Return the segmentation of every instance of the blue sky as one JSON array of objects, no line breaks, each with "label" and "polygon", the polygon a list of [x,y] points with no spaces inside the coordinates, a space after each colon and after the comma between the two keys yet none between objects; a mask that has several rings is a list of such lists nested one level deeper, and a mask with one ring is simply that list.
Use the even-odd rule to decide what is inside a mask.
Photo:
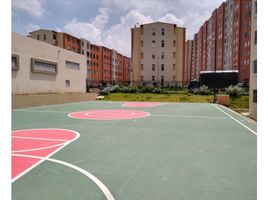
[{"label": "blue sky", "polygon": [[156,21],[175,23],[179,26],[186,27],[188,39],[192,39],[194,33],[196,33],[204,21],[209,18],[213,10],[221,4],[224,0],[207,0],[205,1],[195,0],[110,0],[12,0],[12,31],[25,35],[32,31],[40,28],[66,32],[77,37],[83,37],[98,45],[102,45],[113,48],[126,55],[130,56],[130,30],[137,22],[141,24]]}]

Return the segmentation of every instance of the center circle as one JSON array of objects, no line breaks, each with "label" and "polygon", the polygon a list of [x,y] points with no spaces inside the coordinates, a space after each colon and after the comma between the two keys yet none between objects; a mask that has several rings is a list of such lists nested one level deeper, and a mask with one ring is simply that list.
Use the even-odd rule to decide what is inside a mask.
[{"label": "center circle", "polygon": [[69,114],[67,115],[71,118],[85,119],[100,120],[114,120],[133,119],[140,118],[149,116],[150,114],[150,113],[142,111],[132,110],[125,110],[121,109],[119,110],[91,110],[75,112]]}]

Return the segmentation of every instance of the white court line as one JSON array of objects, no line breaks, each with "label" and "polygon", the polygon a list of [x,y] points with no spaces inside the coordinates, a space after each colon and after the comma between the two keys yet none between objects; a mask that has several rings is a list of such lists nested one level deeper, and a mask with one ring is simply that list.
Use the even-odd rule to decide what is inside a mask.
[{"label": "white court line", "polygon": [[199,118],[204,119],[202,118],[207,119],[227,119],[226,117],[212,116],[201,116],[193,115],[195,116],[187,115],[169,115],[155,114],[151,114],[151,116],[160,117],[173,117],[177,118],[175,117],[182,118]]},{"label": "white court line", "polygon": [[25,109],[21,109],[19,110],[13,110],[16,112],[32,112],[43,113],[41,112],[47,113],[45,112],[50,113],[61,113],[66,114],[70,112],[56,111],[42,110],[33,110]]},{"label": "white court line", "polygon": [[19,153],[26,152],[35,151],[47,149],[63,145],[65,142],[61,143],[53,145],[42,147],[29,149],[19,150],[11,151],[14,153]]},{"label": "white court line", "polygon": [[[55,128],[57,129],[50,128],[40,128],[38,129],[22,129],[25,130],[41,130],[39,129],[43,130],[45,129],[45,130],[49,129],[47,130],[63,130],[72,132],[76,134],[76,137],[68,142],[67,142],[58,149],[54,151],[50,154],[49,154],[45,157],[43,158],[47,158],[51,156],[59,151],[70,143],[74,141],[81,136],[80,135],[78,132],[71,130],[67,129],[63,129]],[[41,159],[41,160],[35,163],[35,164],[28,168],[24,171],[12,179],[12,183],[14,182],[27,173],[35,167],[42,163],[44,160],[45,159]],[[15,130],[17,131],[13,131],[13,132],[22,131],[20,130]]]},{"label": "white court line", "polygon": [[58,139],[48,138],[31,137],[29,137],[25,136],[27,137],[23,136],[12,136],[12,138],[27,139],[33,140],[37,140],[52,141],[61,141],[66,142],[71,140]]},{"label": "white court line", "polygon": [[254,134],[257,135],[257,133],[242,123],[238,120],[232,116],[230,115],[226,112],[214,104],[212,105],[217,109],[222,112],[229,117],[242,126]]},{"label": "white court line", "polygon": [[104,194],[107,200],[114,200],[114,198],[112,194],[106,186],[96,177],[92,174],[85,170],[77,166],[70,163],[55,159],[46,157],[42,157],[29,155],[13,154],[11,155],[14,156],[22,157],[33,158],[40,159],[43,161],[45,160],[57,163],[71,168],[77,171],[86,176],[94,182],[100,189]]}]

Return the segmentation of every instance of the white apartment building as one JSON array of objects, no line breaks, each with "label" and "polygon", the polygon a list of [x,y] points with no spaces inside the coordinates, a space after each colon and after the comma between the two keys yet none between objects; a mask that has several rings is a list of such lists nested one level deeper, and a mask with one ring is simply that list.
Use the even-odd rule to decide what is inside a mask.
[{"label": "white apartment building", "polygon": [[185,38],[185,28],[177,27],[177,24],[171,24],[159,22],[154,22],[156,23],[145,24],[138,27],[137,26],[131,29],[132,39],[132,54],[131,59],[132,67],[131,82],[135,84],[155,84],[162,85],[173,84],[173,85],[177,84],[181,85],[183,78],[183,66]]},{"label": "white apartment building", "polygon": [[41,41],[20,35],[16,33],[12,33],[12,94],[26,94],[49,93],[82,93],[86,92],[86,58],[85,56]]}]

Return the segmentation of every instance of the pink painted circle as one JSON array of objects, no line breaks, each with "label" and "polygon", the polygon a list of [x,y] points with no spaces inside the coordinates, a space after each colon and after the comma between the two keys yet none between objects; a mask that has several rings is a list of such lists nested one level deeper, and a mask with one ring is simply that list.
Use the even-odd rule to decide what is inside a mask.
[{"label": "pink painted circle", "polygon": [[68,114],[69,117],[74,118],[83,119],[102,120],[115,120],[134,119],[139,118],[146,117],[150,115],[150,113],[142,111],[132,110],[126,110],[120,109],[122,110],[91,110],[75,112]]}]

